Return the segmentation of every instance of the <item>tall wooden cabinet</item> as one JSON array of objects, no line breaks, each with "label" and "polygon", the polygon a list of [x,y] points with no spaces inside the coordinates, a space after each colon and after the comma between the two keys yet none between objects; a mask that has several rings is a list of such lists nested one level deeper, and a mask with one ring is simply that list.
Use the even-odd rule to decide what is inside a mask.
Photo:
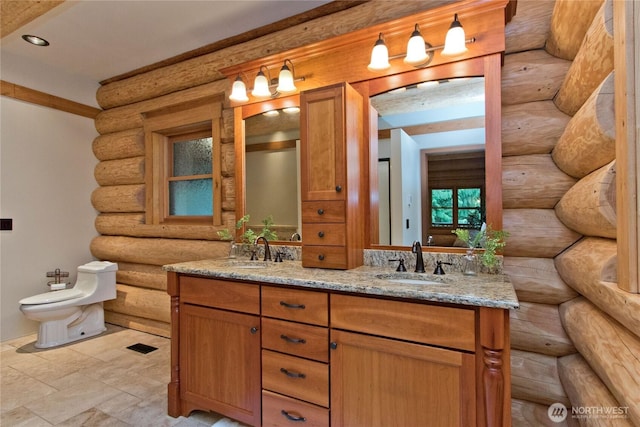
[{"label": "tall wooden cabinet", "polygon": [[363,140],[363,100],[361,95],[346,82],[301,93],[301,184],[302,206],[302,264],[306,267],[341,269],[354,268],[363,264],[364,230],[364,203],[362,199],[364,145]]}]

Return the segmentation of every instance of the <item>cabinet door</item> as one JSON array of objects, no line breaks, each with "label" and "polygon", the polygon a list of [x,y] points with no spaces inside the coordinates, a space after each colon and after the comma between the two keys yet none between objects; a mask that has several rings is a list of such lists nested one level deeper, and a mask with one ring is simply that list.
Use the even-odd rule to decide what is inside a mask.
[{"label": "cabinet door", "polygon": [[400,341],[341,331],[331,330],[331,412],[332,424],[337,426],[398,427],[444,427],[453,426],[467,427],[476,425],[475,400],[475,357],[471,354]]},{"label": "cabinet door", "polygon": [[345,150],[343,85],[337,85],[301,93],[301,190],[302,200],[341,200],[345,198]]},{"label": "cabinet door", "polygon": [[251,425],[260,425],[260,345],[259,316],[235,313],[185,304],[181,307],[180,336],[181,398],[189,402],[195,408],[212,410]]}]

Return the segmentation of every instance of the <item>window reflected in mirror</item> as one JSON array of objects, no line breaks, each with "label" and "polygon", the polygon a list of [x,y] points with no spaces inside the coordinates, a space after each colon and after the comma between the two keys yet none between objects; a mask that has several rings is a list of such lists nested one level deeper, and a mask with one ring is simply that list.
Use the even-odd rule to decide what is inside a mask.
[{"label": "window reflected in mirror", "polygon": [[483,76],[424,82],[390,91],[371,97],[371,104],[378,113],[379,245],[408,246],[418,239],[425,246],[457,246],[456,237],[451,231],[457,228],[479,229],[486,220],[485,195],[485,85]]},{"label": "window reflected in mirror", "polygon": [[272,221],[270,228],[282,241],[299,240],[301,227],[299,178],[300,122],[299,108],[291,107],[266,112],[246,118],[245,122],[246,212],[250,217],[247,227],[259,233],[262,229],[265,221]]}]

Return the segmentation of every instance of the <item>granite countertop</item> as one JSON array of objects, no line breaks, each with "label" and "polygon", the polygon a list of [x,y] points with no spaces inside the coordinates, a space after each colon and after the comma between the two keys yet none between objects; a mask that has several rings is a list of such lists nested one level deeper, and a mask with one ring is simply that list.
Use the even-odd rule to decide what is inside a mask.
[{"label": "granite countertop", "polygon": [[444,275],[436,275],[425,273],[398,273],[392,268],[364,266],[349,270],[334,270],[302,267],[301,261],[267,262],[225,258],[225,259],[193,261],[167,265],[162,268],[166,271],[217,278],[251,281],[332,291],[338,291],[371,295],[413,299],[436,302],[507,309],[514,309],[519,307],[515,291],[507,276],[500,274],[479,274],[475,276],[465,276],[460,273],[448,273]]}]

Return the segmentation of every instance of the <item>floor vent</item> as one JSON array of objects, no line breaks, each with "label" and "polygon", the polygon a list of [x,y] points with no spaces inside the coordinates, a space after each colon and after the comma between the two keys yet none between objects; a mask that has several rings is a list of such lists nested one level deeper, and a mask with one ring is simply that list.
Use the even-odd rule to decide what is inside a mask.
[{"label": "floor vent", "polygon": [[143,354],[147,354],[158,349],[155,347],[140,343],[137,343],[127,347],[127,349],[129,349]]}]

